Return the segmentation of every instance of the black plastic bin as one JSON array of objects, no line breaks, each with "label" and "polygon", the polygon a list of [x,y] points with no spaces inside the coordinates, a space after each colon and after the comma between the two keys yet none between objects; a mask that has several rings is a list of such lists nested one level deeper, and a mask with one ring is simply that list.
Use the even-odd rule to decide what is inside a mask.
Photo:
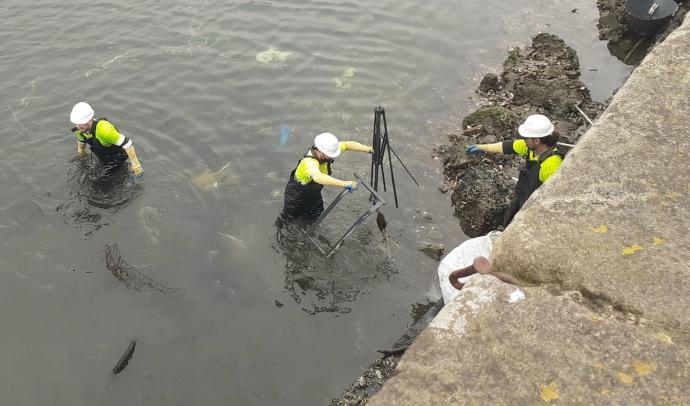
[{"label": "black plastic bin", "polygon": [[[653,36],[672,19],[678,9],[678,4],[673,0],[626,0],[625,3],[626,16],[631,29],[636,33],[643,36]],[[647,13],[655,2],[659,4],[652,15]]]}]

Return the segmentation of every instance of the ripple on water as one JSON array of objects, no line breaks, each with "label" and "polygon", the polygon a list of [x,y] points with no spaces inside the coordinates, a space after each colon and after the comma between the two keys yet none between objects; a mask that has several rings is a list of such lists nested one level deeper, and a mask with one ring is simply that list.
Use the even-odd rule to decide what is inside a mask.
[{"label": "ripple on water", "polygon": [[[2,160],[0,164],[0,261],[3,269],[35,269],[30,278],[56,278],[42,284],[62,287],[37,293],[15,284],[16,274],[2,277],[3,295],[23,301],[37,334],[25,335],[24,315],[6,319],[8,340],[26,344],[7,348],[33,373],[4,374],[4,386],[23,403],[95,404],[83,398],[113,398],[113,402],[138,404],[184,398],[201,404],[321,404],[350,383],[351,376],[370,361],[371,346],[381,347],[406,321],[394,315],[425,296],[436,266],[417,253],[407,211],[386,211],[390,229],[400,228],[400,234],[385,240],[369,221],[329,260],[296,253],[305,246],[286,252],[267,241],[282,203],[281,193],[291,170],[319,132],[331,131],[346,139],[370,140],[374,105],[385,104],[393,145],[423,185],[417,190],[400,170],[401,203],[406,207],[450,208],[444,196],[432,193],[441,177],[428,157],[430,145],[446,135],[412,131],[458,107],[444,97],[455,92],[462,108],[472,105],[473,77],[500,66],[508,46],[523,45],[536,30],[562,29],[566,42],[575,44],[584,65],[588,54],[598,54],[589,62],[604,83],[608,52],[596,39],[596,6],[588,0],[567,4],[551,0],[485,1],[273,1],[269,4],[218,0],[179,0],[172,2],[38,0],[30,3],[8,0],[0,3],[0,76]],[[84,99],[133,140],[145,171],[143,193],[125,188],[103,196],[90,192],[90,168],[76,168],[74,138],[67,130],[70,107]],[[134,295],[113,281],[92,249],[102,249],[104,243],[118,242],[132,265],[154,264],[144,270],[181,289],[174,295]],[[101,370],[108,372],[123,344],[135,334],[140,337],[137,351],[122,378],[142,381],[144,392],[110,382],[104,394]],[[367,204],[355,193],[325,227],[326,238],[337,238],[352,222],[344,219]],[[238,181],[199,191],[194,176],[212,174],[229,161]],[[346,154],[335,166],[336,176],[367,168],[368,156]],[[50,263],[57,253],[95,273],[87,278]],[[261,64],[255,55],[271,48],[290,53],[283,63]],[[43,267],[17,254],[28,246],[46,247]],[[441,226],[450,240],[461,238],[452,219]],[[279,144],[281,125],[293,131],[285,146]],[[368,338],[354,345],[353,324]],[[620,81],[608,80],[606,86],[617,87]]]}]

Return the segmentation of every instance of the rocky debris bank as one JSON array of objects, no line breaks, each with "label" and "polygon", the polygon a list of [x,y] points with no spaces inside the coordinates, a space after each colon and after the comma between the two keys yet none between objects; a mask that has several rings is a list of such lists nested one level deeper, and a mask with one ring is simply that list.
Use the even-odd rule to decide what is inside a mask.
[{"label": "rocky debris bank", "polygon": [[597,6],[601,15],[597,24],[600,39],[609,41],[607,46],[611,54],[626,64],[638,65],[644,57],[652,48],[660,43],[683,22],[685,15],[690,8],[689,2],[679,3],[679,10],[667,26],[660,30],[654,37],[646,38],[639,36],[631,30],[626,17],[625,0],[597,0]]},{"label": "rocky debris bank", "polygon": [[515,156],[491,155],[470,156],[465,153],[466,145],[500,142],[517,138],[517,127],[530,114],[544,114],[552,120],[564,143],[575,143],[586,128],[586,120],[577,112],[576,105],[593,119],[603,111],[605,106],[591,100],[588,89],[580,80],[579,62],[576,52],[555,35],[541,32],[534,37],[531,46],[512,49],[503,64],[503,71],[500,75],[488,74],[484,76],[477,92],[486,99],[486,103],[463,119],[461,129],[449,135],[450,144],[438,147],[435,152],[443,161],[447,186],[440,188],[453,190],[451,200],[464,233],[470,237],[476,237],[499,228],[513,198],[517,175],[522,159]]}]

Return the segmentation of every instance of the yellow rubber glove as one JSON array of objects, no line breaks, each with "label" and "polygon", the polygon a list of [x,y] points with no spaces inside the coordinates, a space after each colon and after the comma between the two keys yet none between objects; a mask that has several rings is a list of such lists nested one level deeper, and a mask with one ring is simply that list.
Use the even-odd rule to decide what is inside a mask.
[{"label": "yellow rubber glove", "polygon": [[472,155],[482,154],[487,152],[492,153],[503,153],[502,143],[500,141],[499,143],[487,144],[476,144],[468,145],[466,149],[466,153]]},{"label": "yellow rubber glove", "polygon": [[490,153],[503,153],[503,149],[501,141],[497,143],[487,144],[480,144],[476,146],[483,151]]},{"label": "yellow rubber glove", "polygon": [[83,143],[79,141],[77,141],[77,151],[78,155],[85,155],[86,153],[85,146],[86,148],[86,143]]},{"label": "yellow rubber glove", "polygon": [[130,161],[132,173],[133,173],[135,177],[139,178],[139,177],[143,176],[143,169],[136,155],[135,149],[132,145],[130,148],[125,149]]},{"label": "yellow rubber glove", "polygon": [[316,173],[311,173],[310,175],[313,181],[319,184],[327,186],[332,186],[345,187],[351,183],[355,183],[350,181],[343,181],[332,177],[319,171],[314,172]]},{"label": "yellow rubber glove", "polygon": [[369,153],[369,152],[373,152],[373,147],[369,146],[353,141],[345,141],[341,143],[346,146],[346,150]]}]

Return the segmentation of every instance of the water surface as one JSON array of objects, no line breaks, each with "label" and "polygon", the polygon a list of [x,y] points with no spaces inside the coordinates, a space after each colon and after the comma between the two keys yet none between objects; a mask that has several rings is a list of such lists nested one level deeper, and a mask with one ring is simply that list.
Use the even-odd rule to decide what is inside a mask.
[{"label": "water surface", "polygon": [[[436,189],[443,181],[438,162],[431,158],[431,147],[446,142],[446,134],[430,132],[428,123],[467,112],[480,101],[472,93],[484,71],[498,71],[508,48],[525,45],[538,30],[560,34],[580,55],[584,79],[598,101],[607,98],[630,70],[615,60],[596,37],[596,11],[594,1],[345,1],[104,1],[0,0],[0,139],[0,320],[4,321],[0,342],[0,400],[2,404],[321,405],[338,395],[377,355],[376,350],[390,347],[411,321],[412,304],[436,298],[435,262],[415,250],[419,240],[440,242],[451,248],[464,240],[447,198]],[[281,195],[287,176],[316,134],[329,130],[342,138],[370,142],[374,105],[385,105],[392,144],[422,185],[418,189],[397,166],[396,175],[402,207],[385,206],[389,238],[382,237],[371,219],[329,260],[321,259],[308,244],[280,245],[273,222],[283,204]],[[76,145],[67,120],[72,104],[84,99],[133,140],[146,174],[141,184],[130,182],[103,197],[88,188],[89,163],[73,160]],[[106,270],[103,248],[116,243],[130,266],[177,292],[170,294],[128,289]],[[323,230],[332,240],[369,204],[361,191],[345,199]],[[335,164],[335,175],[347,179],[355,170],[368,175],[369,157],[347,152]],[[191,180],[205,170],[214,171],[229,163],[227,180],[202,191]],[[116,377],[108,374],[132,338],[139,340],[130,365]],[[284,53],[276,62],[260,63],[256,54],[271,50]],[[293,129],[285,145],[280,145],[280,127]],[[337,191],[323,193],[329,201]]]}]

